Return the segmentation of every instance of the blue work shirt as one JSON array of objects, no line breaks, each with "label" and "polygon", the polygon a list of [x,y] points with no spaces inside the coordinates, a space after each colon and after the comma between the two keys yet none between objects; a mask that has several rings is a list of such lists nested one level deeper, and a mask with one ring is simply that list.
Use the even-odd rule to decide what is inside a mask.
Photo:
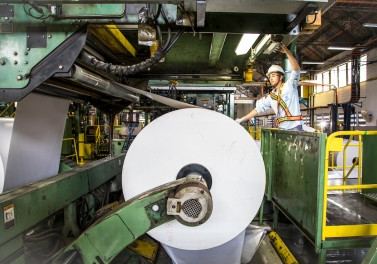
[{"label": "blue work shirt", "polygon": [[[300,71],[292,71],[289,76],[288,80],[286,81],[281,89],[281,98],[286,104],[292,116],[300,116],[301,114],[298,92],[297,88],[300,76]],[[260,99],[256,102],[256,107],[255,109],[259,114],[271,108],[272,108],[275,113],[277,118],[284,117],[287,115],[281,105],[279,105],[279,109],[277,109],[277,100],[273,100],[269,94],[268,95]],[[281,129],[288,130],[304,124],[302,120],[298,120],[292,121],[288,120],[280,123],[278,128]],[[271,92],[278,95],[276,88]]]}]

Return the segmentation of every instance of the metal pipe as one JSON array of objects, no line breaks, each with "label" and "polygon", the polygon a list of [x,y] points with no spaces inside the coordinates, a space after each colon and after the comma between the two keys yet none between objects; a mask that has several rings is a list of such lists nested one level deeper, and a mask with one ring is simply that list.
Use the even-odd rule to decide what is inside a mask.
[{"label": "metal pipe", "polygon": [[91,89],[102,92],[109,95],[125,99],[134,103],[139,102],[139,97],[134,95],[129,91],[114,82],[104,79],[97,75],[84,69],[77,65],[73,65],[73,72],[72,77],[68,78],[73,81],[81,84]]},{"label": "metal pipe", "polygon": [[114,126],[114,115],[112,114],[110,114],[109,117],[110,132],[109,133],[109,156],[112,157],[114,156],[113,138]]}]

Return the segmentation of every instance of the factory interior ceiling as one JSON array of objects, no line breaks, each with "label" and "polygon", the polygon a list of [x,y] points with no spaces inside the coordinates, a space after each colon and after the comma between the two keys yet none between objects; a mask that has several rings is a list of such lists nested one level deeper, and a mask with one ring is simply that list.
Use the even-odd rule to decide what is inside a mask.
[{"label": "factory interior ceiling", "polygon": [[[262,53],[252,58],[250,50],[247,54],[236,56],[235,50],[243,33],[260,33],[259,41],[265,34],[271,34],[271,39],[282,42],[288,45],[294,46],[297,58],[300,63],[304,61],[315,62],[327,62],[321,65],[300,64],[306,75],[314,74],[319,71],[340,63],[342,59],[350,58],[352,52],[364,52],[377,47],[377,28],[362,26],[366,23],[377,23],[377,2],[372,0],[332,0],[328,1],[320,1],[313,3],[322,11],[313,18],[320,18],[320,26],[312,31],[298,30],[295,34],[295,21],[287,22],[287,14],[293,11],[298,19],[299,28],[304,17],[299,15],[305,13],[312,14],[315,9],[310,9],[310,2],[302,1],[291,1],[296,2],[290,11],[289,6],[282,7],[281,3],[276,3],[272,6],[251,6],[241,1],[235,1],[230,7],[225,1],[217,1],[216,11],[211,9],[210,1],[207,1],[207,7],[204,17],[204,26],[200,27],[193,25],[186,27],[184,32],[170,48],[163,61],[156,66],[142,72],[128,76],[128,80],[134,85],[135,80],[176,80],[180,83],[213,84],[238,84],[244,82],[244,73],[249,65],[253,64],[253,81],[258,82],[266,81],[265,74],[269,66],[274,63],[281,63],[283,54],[274,50],[270,54]],[[129,65],[147,59],[150,55],[148,46],[138,45],[138,29],[129,25],[118,25],[119,29],[130,43],[136,50],[136,57],[128,53],[109,51],[96,37],[96,30],[89,30],[88,45],[105,55],[105,60],[114,64]],[[178,14],[176,20],[168,17],[171,36],[168,36],[168,28],[164,22],[161,23],[162,39],[163,44],[179,33]],[[186,13],[187,4],[179,4],[176,12]],[[327,49],[331,46],[349,48],[354,49],[346,51]],[[168,5],[163,5],[166,15],[170,15],[176,11],[170,11]],[[139,6],[135,5],[135,10],[130,12],[139,12]],[[254,10],[246,13],[239,12],[242,10]]]},{"label": "factory interior ceiling", "polygon": [[[21,34],[3,34],[4,38],[11,43],[14,38],[24,39],[23,32],[28,30],[27,25],[22,20],[30,21],[39,27],[41,21],[57,33],[69,23],[69,30],[73,31],[75,26],[88,32],[85,36],[85,44],[75,56],[73,50],[62,50],[60,57],[76,56],[74,64],[111,80],[144,90],[154,85],[167,86],[173,81],[182,86],[189,85],[204,85],[237,86],[245,84],[245,73],[252,68],[252,81],[258,84],[266,81],[266,73],[271,64],[281,64],[284,55],[277,51],[280,42],[289,47],[297,57],[304,75],[314,78],[314,74],[350,58],[352,53],[362,53],[377,47],[377,28],[362,26],[366,23],[377,23],[377,2],[373,0],[296,0],[282,1],[274,0],[232,1],[232,6],[225,0],[195,1],[191,0],[149,1],[125,1],[115,0],[105,4],[93,4],[87,0],[80,1],[64,0],[41,0],[34,1],[50,13],[52,5],[61,11],[51,14],[36,15],[35,5],[25,4],[15,15],[24,13],[19,28],[15,28]],[[103,100],[101,92],[90,90],[69,76],[65,69],[40,75],[32,73],[39,68],[29,64],[25,67],[32,70],[29,78],[29,74],[15,83],[9,74],[9,80],[4,80],[0,86],[3,90],[4,101],[17,101],[34,89],[40,92],[75,99],[80,99],[92,101]],[[235,51],[244,33],[260,34],[247,54],[236,55]],[[155,62],[151,62],[151,49],[149,39],[143,40],[149,33],[156,38],[163,53],[154,57]],[[5,58],[14,53],[12,47],[4,47],[0,52]],[[342,47],[352,49],[347,51],[329,50],[330,46]],[[326,63],[319,65],[303,64],[304,61]],[[20,0],[15,0],[14,3],[24,3]],[[94,61],[91,56],[95,56],[98,60]],[[140,45],[141,41],[149,45]],[[39,65],[48,65],[42,61]],[[17,71],[11,73],[19,76]]]},{"label": "factory interior ceiling", "polygon": [[[298,37],[297,44],[297,54],[300,61],[311,61],[318,62],[329,61],[324,67],[339,64],[338,60],[331,59],[343,51],[331,50],[327,48],[332,46],[339,47],[353,48],[356,51],[365,52],[377,47],[377,28],[373,27],[366,27],[362,25],[366,23],[377,24],[377,2],[372,0],[330,0],[322,9],[322,26],[316,30],[311,34],[307,35],[303,34]],[[351,50],[345,55],[350,57]],[[310,68],[303,67],[303,71]],[[313,65],[303,65],[309,67]]]}]

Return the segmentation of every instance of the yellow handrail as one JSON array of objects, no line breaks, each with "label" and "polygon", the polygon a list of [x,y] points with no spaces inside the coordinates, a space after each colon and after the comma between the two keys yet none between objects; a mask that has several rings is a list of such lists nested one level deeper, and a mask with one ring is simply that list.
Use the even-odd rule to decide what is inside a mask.
[{"label": "yellow handrail", "polygon": [[63,141],[72,140],[73,140],[74,150],[74,154],[66,156],[65,156],[66,158],[74,156],[76,156],[76,163],[79,164],[78,156],[77,151],[75,138],[63,138]]},{"label": "yellow handrail", "polygon": [[[361,184],[361,172],[362,136],[377,136],[377,131],[342,131],[333,133],[326,139],[325,155],[324,178],[323,207],[322,210],[322,240],[326,240],[326,238],[343,237],[368,236],[377,236],[377,224],[366,224],[348,225],[328,226],[326,225],[327,209],[327,198],[329,190],[356,190],[377,188],[377,184]],[[348,146],[353,136],[358,136],[359,142],[359,157],[358,164],[350,167],[358,166],[358,183],[353,185],[346,185],[345,179],[342,186],[329,186],[328,183],[329,158],[330,154],[330,147],[333,140],[338,137],[342,137],[343,136],[351,136],[344,148],[344,152],[343,157],[346,161],[346,146]],[[346,165],[343,161],[344,167]],[[345,168],[342,169],[345,171]],[[345,175],[348,177],[348,174]]]},{"label": "yellow handrail", "polygon": [[[0,113],[0,117],[14,104],[13,102],[11,103]],[[14,115],[15,111],[14,113],[11,114]]]}]

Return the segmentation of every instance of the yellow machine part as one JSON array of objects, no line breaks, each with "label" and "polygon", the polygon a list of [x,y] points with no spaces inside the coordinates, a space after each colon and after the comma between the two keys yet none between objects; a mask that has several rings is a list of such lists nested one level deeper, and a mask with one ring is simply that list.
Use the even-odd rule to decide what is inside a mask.
[{"label": "yellow machine part", "polygon": [[316,14],[306,16],[306,20],[301,24],[301,34],[311,34],[317,29],[321,26],[321,11],[317,11],[319,12]]},{"label": "yellow machine part", "polygon": [[245,82],[252,82],[252,77],[253,67],[254,66],[250,65],[246,68],[245,75]]},{"label": "yellow machine part", "polygon": [[91,143],[85,143],[84,146],[85,156],[84,154],[85,159],[93,159],[94,157],[94,145]]},{"label": "yellow machine part", "polygon": [[269,233],[269,237],[272,244],[279,255],[284,264],[298,264],[298,262],[291,252],[287,247],[280,237],[276,232],[272,231]]},{"label": "yellow machine part", "polygon": [[335,138],[331,140],[329,144],[329,151],[334,151],[338,152],[342,151],[343,142],[343,138]]},{"label": "yellow machine part", "polygon": [[153,263],[155,260],[157,255],[158,249],[159,244],[153,241],[146,241],[139,239],[138,239],[128,246],[128,248],[135,252],[135,253],[148,259],[148,261]]},{"label": "yellow machine part", "polygon": [[85,163],[83,159],[84,159],[85,155],[85,137],[83,133],[79,133],[78,136],[79,153],[79,156],[80,160],[78,164],[80,165],[84,165]]},{"label": "yellow machine part", "polygon": [[107,47],[115,54],[123,55],[127,53],[135,57],[136,55],[136,51],[135,49],[115,25],[97,25],[89,27],[89,32],[105,46]]}]

